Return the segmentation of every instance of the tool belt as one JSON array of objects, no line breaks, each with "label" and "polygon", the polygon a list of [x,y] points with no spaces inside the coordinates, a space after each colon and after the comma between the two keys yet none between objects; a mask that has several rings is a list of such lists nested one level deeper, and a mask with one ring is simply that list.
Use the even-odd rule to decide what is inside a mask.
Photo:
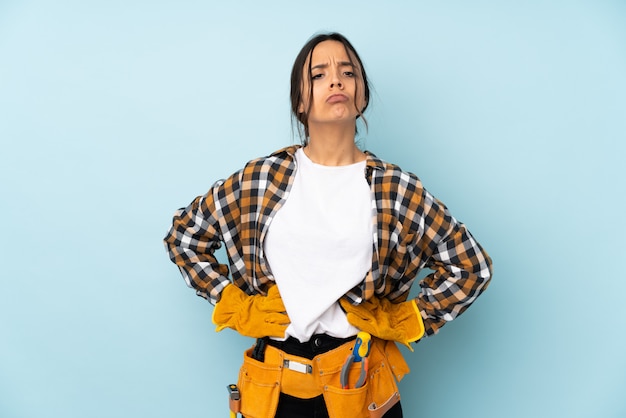
[{"label": "tool belt", "polygon": [[[238,383],[239,390],[241,394],[240,411],[245,418],[273,418],[276,412],[280,392],[306,400],[323,394],[330,418],[379,418],[400,400],[397,383],[410,371],[401,353],[393,341],[386,341],[373,337],[369,359],[369,368],[365,383],[362,387],[342,389],[340,378],[342,367],[353,349],[354,341],[347,342],[336,348],[318,355],[311,359],[288,354],[283,350],[269,345],[265,348],[264,361],[259,361],[252,357],[255,346],[245,351],[243,364],[240,369]],[[355,363],[350,366],[348,382],[356,382],[360,372],[360,363]]]}]

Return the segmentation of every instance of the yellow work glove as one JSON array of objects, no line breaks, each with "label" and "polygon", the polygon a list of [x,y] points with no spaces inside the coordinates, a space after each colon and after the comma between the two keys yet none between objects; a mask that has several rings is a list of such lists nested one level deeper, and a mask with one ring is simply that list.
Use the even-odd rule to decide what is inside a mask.
[{"label": "yellow work glove", "polygon": [[354,305],[344,298],[340,299],[340,304],[347,314],[347,319],[350,324],[383,340],[390,340],[398,342],[413,350],[409,343],[414,342],[421,338],[424,333],[424,327],[420,312],[414,299],[400,303],[392,303],[388,299],[375,296],[359,305]]},{"label": "yellow work glove", "polygon": [[267,296],[259,295],[249,296],[235,285],[231,284],[226,286],[222,292],[220,300],[215,306],[213,311],[212,320],[216,326],[216,333],[228,327],[235,330],[242,335],[256,338],[260,338],[268,336],[281,338],[285,336],[285,331],[290,322],[278,290],[278,286],[274,285],[269,288]]}]

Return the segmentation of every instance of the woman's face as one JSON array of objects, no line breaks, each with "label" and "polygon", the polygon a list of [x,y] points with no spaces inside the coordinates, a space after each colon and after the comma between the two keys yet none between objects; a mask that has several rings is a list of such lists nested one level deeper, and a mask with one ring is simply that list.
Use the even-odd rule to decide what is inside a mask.
[{"label": "woman's face", "polygon": [[364,83],[361,76],[361,69],[357,67],[357,60],[349,56],[343,44],[337,41],[329,40],[320,43],[313,49],[310,60],[312,91],[314,96],[308,109],[310,88],[308,72],[309,68],[309,60],[305,64],[303,70],[302,102],[299,109],[300,113],[307,112],[309,129],[313,124],[326,123],[349,122],[354,123],[361,110],[365,107],[364,90]]}]

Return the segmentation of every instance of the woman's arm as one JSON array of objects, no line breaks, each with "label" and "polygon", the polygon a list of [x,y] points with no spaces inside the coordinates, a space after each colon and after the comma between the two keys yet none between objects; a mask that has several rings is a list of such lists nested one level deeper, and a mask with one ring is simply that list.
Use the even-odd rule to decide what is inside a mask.
[{"label": "woman's arm", "polygon": [[194,288],[197,294],[208,300],[213,304],[217,303],[221,292],[230,282],[228,276],[229,270],[227,265],[219,263],[213,253],[222,246],[222,239],[220,225],[220,218],[225,209],[223,204],[225,200],[231,205],[237,201],[239,192],[239,172],[235,174],[226,180],[216,182],[206,194],[193,200],[190,205],[175,212],[172,225],[164,239],[165,246],[170,258],[179,268],[188,286]]},{"label": "woman's arm", "polygon": [[428,253],[432,252],[428,258],[425,267],[435,270],[420,282],[421,291],[417,297],[417,304],[421,312],[427,336],[436,333],[445,323],[453,320],[466,310],[487,287],[492,276],[492,260],[463,224],[452,217],[445,205],[424,190],[424,231],[421,244]]}]

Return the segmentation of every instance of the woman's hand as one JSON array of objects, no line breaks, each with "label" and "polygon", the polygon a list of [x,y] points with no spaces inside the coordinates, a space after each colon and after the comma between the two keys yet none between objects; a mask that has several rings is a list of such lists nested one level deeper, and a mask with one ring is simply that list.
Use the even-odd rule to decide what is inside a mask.
[{"label": "woman's hand", "polygon": [[235,285],[231,284],[225,287],[221,294],[221,299],[215,306],[212,317],[212,321],[216,326],[216,333],[227,327],[233,329],[242,335],[256,338],[260,338],[268,336],[282,338],[290,321],[278,290],[278,286],[274,285],[269,288],[267,296],[259,295],[249,296]]},{"label": "woman's hand", "polygon": [[344,298],[340,300],[340,304],[347,314],[347,319],[350,324],[383,340],[390,340],[398,342],[413,350],[409,343],[414,342],[421,338],[424,333],[424,325],[415,299],[400,303],[392,303],[388,299],[375,296],[359,305],[353,305]]}]

